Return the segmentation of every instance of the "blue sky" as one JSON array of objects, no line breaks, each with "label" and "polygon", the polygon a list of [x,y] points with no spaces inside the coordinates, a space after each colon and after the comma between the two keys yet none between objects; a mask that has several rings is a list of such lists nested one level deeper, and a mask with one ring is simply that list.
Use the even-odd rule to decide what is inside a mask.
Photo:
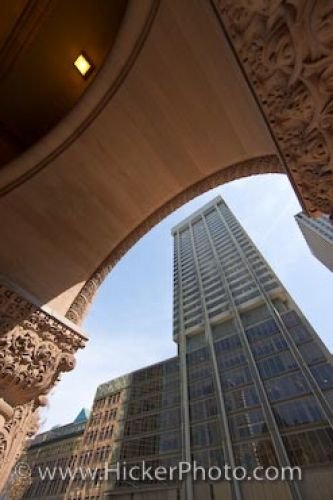
[{"label": "blue sky", "polygon": [[176,354],[176,347],[172,340],[172,238],[169,230],[177,223],[217,195],[221,195],[259,248],[280,279],[328,347],[332,352],[333,343],[331,311],[333,292],[332,273],[312,256],[293,217],[301,209],[286,176],[279,174],[264,174],[235,181],[205,193],[177,210],[154,228],[127,253],[112,271],[100,289],[83,326],[89,338],[88,346],[77,355],[77,365],[74,371],[64,375],[49,398],[49,406],[42,411],[42,425],[45,430],[55,425],[63,424],[73,420],[82,407],[91,407],[95,391],[99,384],[123,374],[156,362]]}]

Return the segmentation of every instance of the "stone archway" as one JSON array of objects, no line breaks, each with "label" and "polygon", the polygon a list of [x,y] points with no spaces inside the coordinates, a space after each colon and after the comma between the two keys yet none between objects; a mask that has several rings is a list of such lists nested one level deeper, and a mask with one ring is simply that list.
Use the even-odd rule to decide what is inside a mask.
[{"label": "stone archway", "polygon": [[197,196],[204,193],[209,190],[231,181],[245,177],[267,173],[285,173],[281,165],[277,156],[271,155],[255,158],[239,163],[217,172],[193,185],[162,206],[150,216],[122,241],[120,245],[110,253],[110,254],[101,264],[87,281],[69,308],[65,316],[71,321],[76,324],[80,324],[88,311],[96,292],[107,276],[115,265],[126,252],[144,235],[157,224],[175,210]]}]

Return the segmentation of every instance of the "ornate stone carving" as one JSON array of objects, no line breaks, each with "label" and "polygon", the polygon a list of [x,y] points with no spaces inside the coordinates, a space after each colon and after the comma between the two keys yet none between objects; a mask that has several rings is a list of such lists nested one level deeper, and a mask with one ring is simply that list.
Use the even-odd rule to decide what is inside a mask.
[{"label": "ornate stone carving", "polygon": [[187,189],[176,196],[161,207],[151,215],[121,242],[104,261],[82,288],[67,312],[66,317],[74,323],[79,324],[88,310],[90,305],[97,290],[113,267],[128,250],[145,234],[154,226],[175,210],[187,202],[199,195],[222,184],[239,178],[257,174],[270,173],[286,173],[277,156],[271,155],[266,155],[237,163],[216,172],[202,180],[192,185]]},{"label": "ornate stone carving", "polygon": [[25,446],[26,438],[31,437],[38,431],[38,416],[35,404],[31,402],[28,404],[16,407],[13,412],[12,418],[10,418],[0,430],[0,493],[4,486],[10,473],[12,468],[20,456]]},{"label": "ornate stone carving", "polygon": [[72,370],[75,364],[74,355],[76,351],[84,346],[84,337],[71,328],[35,306],[30,304],[15,293],[0,285],[0,393],[2,398],[12,406],[22,405],[32,400],[38,401],[40,397],[47,393],[57,380],[61,373]]},{"label": "ornate stone carving", "polygon": [[0,485],[2,484],[22,449],[23,444],[28,434],[36,430],[36,409],[41,405],[45,404],[46,395],[56,382],[61,374],[74,368],[75,363],[74,356],[77,350],[83,347],[86,339],[68,320],[61,321],[53,316],[47,311],[36,306],[16,292],[12,291],[5,285],[0,284]]},{"label": "ornate stone carving", "polygon": [[329,0],[213,0],[224,27],[264,113],[292,181],[295,185],[304,207],[310,214],[329,213],[333,218],[333,20],[333,3]]}]

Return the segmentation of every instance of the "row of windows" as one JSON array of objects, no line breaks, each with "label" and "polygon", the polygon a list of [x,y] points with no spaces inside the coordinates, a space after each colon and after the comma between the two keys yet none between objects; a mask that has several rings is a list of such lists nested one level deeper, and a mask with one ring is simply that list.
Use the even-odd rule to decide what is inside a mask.
[{"label": "row of windows", "polygon": [[192,456],[192,460],[195,461],[198,466],[208,469],[215,466],[222,468],[225,463],[222,446],[221,444],[218,448],[212,449],[197,450],[193,451]]},{"label": "row of windows", "polygon": [[223,353],[219,356],[217,358],[218,365],[221,372],[222,371],[227,370],[247,363],[247,358],[242,350],[238,350],[240,351],[229,353]]},{"label": "row of windows", "polygon": [[102,408],[106,405],[110,405],[115,404],[119,402],[121,393],[119,392],[118,392],[102,399],[95,401],[94,405],[94,409],[97,409]]},{"label": "row of windows", "polygon": [[83,465],[88,465],[94,462],[97,462],[104,461],[110,458],[111,453],[112,449],[110,445],[105,445],[107,446],[100,447],[95,450],[91,450],[83,452],[78,459],[78,463],[77,464],[78,466]]},{"label": "row of windows", "polygon": [[189,397],[191,401],[197,399],[202,398],[206,398],[213,394],[214,394],[214,386],[212,377],[211,376],[201,380],[200,380],[190,385],[189,390]]},{"label": "row of windows", "polygon": [[291,464],[295,466],[303,466],[322,463],[331,462],[333,461],[333,430],[329,428],[325,429],[322,429],[300,433],[284,437],[283,439]]},{"label": "row of windows", "polygon": [[189,382],[190,384],[195,381],[199,379],[201,379],[210,376],[212,371],[211,365],[204,363],[206,364],[201,364],[198,366],[194,366],[189,369],[188,378],[189,378]]},{"label": "row of windows", "polygon": [[232,412],[237,411],[244,408],[250,408],[259,405],[259,397],[256,389],[254,385],[246,387],[228,392],[226,392],[225,397],[225,405],[228,412]]},{"label": "row of windows", "polygon": [[267,339],[263,340],[256,340],[251,347],[253,355],[256,359],[281,351],[286,350],[288,347],[287,343],[281,334],[276,334],[271,337]]},{"label": "row of windows", "polygon": [[191,443],[192,447],[205,447],[217,445],[221,445],[221,435],[218,422],[216,421],[212,421],[196,425],[191,427]]},{"label": "row of windows", "polygon": [[125,426],[125,430],[124,432],[126,436],[134,435],[142,433],[155,431],[160,429],[163,430],[174,427],[178,426],[180,422],[180,413],[179,408],[174,408],[170,410],[166,410],[161,413],[145,416],[131,420],[127,421]]},{"label": "row of windows", "polygon": [[179,405],[180,399],[179,384],[175,383],[173,389],[175,390],[155,394],[150,396],[148,395],[143,398],[138,400],[130,401],[128,405],[128,416],[135,416],[142,413],[146,413],[156,411],[158,411],[163,408],[168,408]]},{"label": "row of windows", "polygon": [[297,364],[295,360],[289,351],[287,351],[273,357],[266,358],[262,360],[257,363],[258,368],[261,375],[264,379],[276,376],[288,371],[292,370],[297,368]]},{"label": "row of windows", "polygon": [[252,440],[251,442],[234,445],[234,450],[235,460],[237,465],[245,467],[249,471],[259,466],[266,468],[270,466],[278,466],[278,461],[274,449],[272,442],[267,439],[265,440]]},{"label": "row of windows", "polygon": [[122,442],[121,459],[126,459],[156,455],[163,453],[180,450],[181,448],[181,443],[180,434],[178,431],[168,432],[126,441]]},{"label": "row of windows", "polygon": [[287,399],[299,396],[306,394],[310,392],[310,388],[305,378],[300,372],[296,372],[291,375],[286,375],[282,377],[268,380],[265,382],[265,386],[268,397],[271,402]]},{"label": "row of windows", "polygon": [[237,306],[244,303],[249,301],[259,296],[260,296],[260,294],[259,290],[255,290],[254,292],[248,293],[242,297],[241,298],[237,298],[235,299],[235,303]]},{"label": "row of windows", "polygon": [[281,428],[285,428],[317,422],[323,421],[324,417],[322,412],[315,400],[314,397],[310,396],[303,399],[280,404],[273,407],[273,410],[278,423]]},{"label": "row of windows", "polygon": [[260,408],[248,411],[229,418],[230,428],[232,437],[234,440],[245,439],[252,436],[259,435],[257,436],[267,434],[268,428],[262,412]]},{"label": "row of windows", "polygon": [[99,430],[89,431],[86,435],[84,441],[85,444],[88,445],[98,440],[102,440],[111,439],[113,432],[113,425],[107,425]]},{"label": "row of windows", "polygon": [[111,408],[111,409],[95,414],[93,414],[90,420],[89,425],[90,426],[94,425],[98,425],[104,422],[115,419],[117,415],[117,408]]},{"label": "row of windows", "polygon": [[218,414],[217,404],[216,397],[205,400],[201,400],[194,403],[191,403],[190,408],[190,414],[191,422],[195,422],[197,421],[210,419]]}]

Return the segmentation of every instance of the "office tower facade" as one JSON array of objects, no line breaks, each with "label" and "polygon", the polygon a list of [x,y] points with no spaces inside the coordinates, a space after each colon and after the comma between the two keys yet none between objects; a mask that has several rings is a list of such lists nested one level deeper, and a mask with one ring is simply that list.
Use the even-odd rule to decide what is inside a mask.
[{"label": "office tower facade", "polygon": [[[53,479],[51,476],[53,469],[60,467],[65,470],[75,464],[88,418],[90,413],[83,408],[72,423],[54,428],[46,432],[41,433],[32,440],[29,444],[27,450],[20,459],[20,462],[27,463],[31,471],[31,483],[23,497],[24,499],[59,500],[63,499],[66,493],[70,481],[69,477],[63,479],[60,474],[55,474]],[[47,469],[51,471],[51,475],[44,474]]]},{"label": "office tower facade", "polygon": [[323,215],[316,219],[311,218],[302,212],[301,212],[294,217],[311,251],[316,258],[330,270],[333,271],[333,222],[328,215]]},{"label": "office tower facade", "polygon": [[[184,459],[189,460],[197,459],[207,466],[216,462],[245,467],[250,470],[257,466],[300,466],[304,468],[304,479],[300,482],[269,483],[265,487],[254,481],[233,481],[230,485],[232,498],[289,498],[296,499],[331,498],[333,494],[333,483],[330,476],[333,471],[333,433],[332,428],[333,368],[330,354],[223,200],[218,197],[173,228],[174,244],[174,339],[178,342],[182,384],[182,407],[184,427]],[[196,493],[197,486],[189,476],[186,488],[186,498],[214,498],[214,492],[209,484],[201,485],[201,494]]]}]

